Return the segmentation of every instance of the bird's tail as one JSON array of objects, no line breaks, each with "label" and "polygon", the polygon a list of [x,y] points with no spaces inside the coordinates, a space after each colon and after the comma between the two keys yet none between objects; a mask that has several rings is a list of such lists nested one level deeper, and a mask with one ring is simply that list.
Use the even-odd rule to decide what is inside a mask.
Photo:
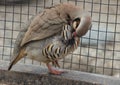
[{"label": "bird's tail", "polygon": [[14,45],[13,56],[12,55],[11,60],[8,70],[10,70],[14,64],[16,64],[18,61],[19,60],[23,57],[24,57],[24,53],[25,49],[23,47],[25,46],[21,47],[20,45],[24,36],[27,31],[30,24],[33,18],[31,18],[27,23],[22,26],[24,27],[21,27],[21,29],[17,37]]},{"label": "bird's tail", "polygon": [[15,63],[16,64],[19,60],[25,56],[26,56],[25,51],[25,49],[21,49],[18,55],[15,57],[14,58],[11,62],[8,68],[9,71]]}]

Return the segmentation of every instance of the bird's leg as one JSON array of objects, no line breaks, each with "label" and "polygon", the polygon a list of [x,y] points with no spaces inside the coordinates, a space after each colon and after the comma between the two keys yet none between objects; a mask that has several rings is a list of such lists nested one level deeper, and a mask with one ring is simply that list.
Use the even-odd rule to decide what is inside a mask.
[{"label": "bird's leg", "polygon": [[46,64],[50,72],[51,73],[57,75],[62,74],[60,73],[64,73],[64,71],[60,71],[52,68],[52,66],[48,63]]},{"label": "bird's leg", "polygon": [[52,61],[52,65],[56,67],[56,65],[54,61]]},{"label": "bird's leg", "polygon": [[58,68],[59,67],[60,69],[60,66],[57,59],[56,61],[55,59],[55,62]]},{"label": "bird's leg", "polygon": [[58,60],[54,60],[56,61],[52,61],[52,63],[56,68],[56,66],[60,68],[60,66],[58,62]]}]

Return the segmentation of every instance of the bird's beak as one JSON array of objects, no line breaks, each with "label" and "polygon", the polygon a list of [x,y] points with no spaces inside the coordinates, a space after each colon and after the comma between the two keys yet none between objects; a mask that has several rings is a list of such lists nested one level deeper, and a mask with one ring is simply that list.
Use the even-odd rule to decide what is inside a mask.
[{"label": "bird's beak", "polygon": [[86,34],[87,32],[91,27],[91,21],[92,23],[91,18],[90,16],[83,16],[83,18],[82,16],[80,20],[78,24],[78,21],[74,21],[73,24],[73,28],[75,29],[76,35],[76,36],[80,37]]}]

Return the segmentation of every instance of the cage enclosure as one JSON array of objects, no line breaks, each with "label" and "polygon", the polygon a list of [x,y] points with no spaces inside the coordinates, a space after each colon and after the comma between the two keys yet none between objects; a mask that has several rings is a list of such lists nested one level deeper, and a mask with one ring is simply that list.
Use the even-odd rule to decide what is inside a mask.
[{"label": "cage enclosure", "polygon": [[[2,74],[6,75],[5,74],[11,75],[9,74],[21,75],[16,73],[13,74],[12,72],[10,73],[6,71],[5,70],[6,73],[3,72],[7,67],[10,61],[10,58],[12,55],[14,44],[15,41],[20,29],[22,28],[31,17],[39,13],[45,9],[64,2],[68,3],[72,3],[79,6],[84,9],[88,11],[91,15],[92,19],[92,28],[88,31],[86,35],[80,38],[80,40],[79,47],[73,52],[68,55],[63,59],[59,61],[61,69],[65,69],[73,71],[84,72],[86,72],[92,74],[100,74],[104,76],[106,78],[110,76],[114,79],[119,79],[120,77],[120,26],[120,0],[28,0],[25,2],[22,0],[2,0],[0,7],[0,71],[2,76]],[[27,73],[26,70],[29,69],[33,69],[30,67],[35,67],[39,68],[39,66],[43,66],[44,68],[44,63],[42,63],[32,60],[26,58],[22,58],[13,68],[16,71],[21,69],[22,71]],[[3,77],[0,77],[2,80]],[[93,84],[94,85],[99,85],[97,84]],[[27,67],[26,65],[28,65],[28,69]],[[88,85],[92,85],[92,84],[88,84]],[[17,2],[17,3],[14,2],[18,1]],[[118,85],[120,84],[119,82]]]}]

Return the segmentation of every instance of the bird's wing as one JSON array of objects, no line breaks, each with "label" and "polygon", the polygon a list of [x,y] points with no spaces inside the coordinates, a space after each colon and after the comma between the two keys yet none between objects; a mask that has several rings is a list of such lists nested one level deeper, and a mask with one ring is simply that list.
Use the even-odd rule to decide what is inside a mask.
[{"label": "bird's wing", "polygon": [[31,41],[40,40],[51,36],[55,34],[56,34],[62,30],[63,23],[66,23],[65,18],[64,20],[62,19],[61,18],[57,10],[55,9],[57,8],[49,8],[51,9],[47,9],[45,10],[41,13],[37,15],[36,16],[32,21],[29,26],[27,31],[24,36],[22,40],[21,45],[22,46],[27,43]]}]

